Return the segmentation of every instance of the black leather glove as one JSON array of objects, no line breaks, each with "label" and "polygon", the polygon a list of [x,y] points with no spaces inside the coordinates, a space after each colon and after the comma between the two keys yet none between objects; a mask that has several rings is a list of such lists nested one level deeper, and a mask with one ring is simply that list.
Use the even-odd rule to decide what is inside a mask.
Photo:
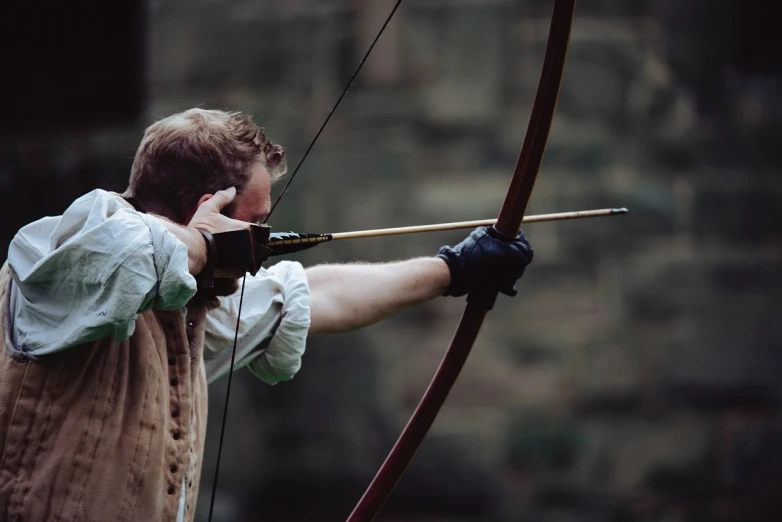
[{"label": "black leather glove", "polygon": [[457,297],[469,294],[468,300],[481,295],[490,297],[486,310],[491,308],[497,292],[512,296],[518,294],[515,285],[533,259],[533,250],[521,231],[515,239],[503,238],[492,226],[478,227],[464,240],[454,247],[445,246],[440,249],[437,255],[448,264],[451,276],[451,282],[444,295]]}]

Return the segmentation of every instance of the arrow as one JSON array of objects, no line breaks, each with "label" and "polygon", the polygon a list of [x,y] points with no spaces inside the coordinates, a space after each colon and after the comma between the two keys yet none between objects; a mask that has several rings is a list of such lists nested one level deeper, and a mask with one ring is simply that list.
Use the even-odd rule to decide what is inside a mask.
[{"label": "arrow", "polygon": [[[418,233],[474,228],[482,226],[494,225],[498,219],[479,220],[412,226],[366,230],[326,234],[311,234],[283,233],[273,234],[266,246],[272,250],[272,256],[287,254],[313,247],[322,243],[337,240],[365,238]],[[623,215],[630,211],[626,208],[608,208],[600,209],[524,216],[522,223],[531,223]]]},{"label": "arrow", "polygon": [[[333,240],[362,238],[439,231],[474,228],[482,226],[495,225],[497,218],[492,219],[424,225],[368,230],[338,233],[331,234]],[[630,211],[626,208],[603,209],[534,215],[524,217],[521,223],[528,223],[599,217],[604,217],[625,214]]]}]

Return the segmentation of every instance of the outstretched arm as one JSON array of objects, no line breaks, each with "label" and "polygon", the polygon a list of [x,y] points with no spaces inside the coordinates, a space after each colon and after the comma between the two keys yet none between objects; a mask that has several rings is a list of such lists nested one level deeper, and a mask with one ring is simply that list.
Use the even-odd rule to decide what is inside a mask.
[{"label": "outstretched arm", "polygon": [[437,257],[430,257],[385,264],[357,264],[319,265],[306,270],[311,296],[310,300],[311,318],[310,333],[334,333],[351,331],[377,322],[395,313],[442,295],[450,283],[449,268],[443,260]]},{"label": "outstretched arm", "polygon": [[515,284],[532,260],[533,250],[521,232],[516,238],[503,238],[490,227],[479,227],[455,247],[446,246],[440,249],[436,257],[420,258],[390,264],[357,264],[316,266],[306,271],[310,287],[311,333],[330,333],[351,331],[379,321],[397,312],[441,295],[462,296],[483,288],[501,292],[511,296],[516,294]]}]

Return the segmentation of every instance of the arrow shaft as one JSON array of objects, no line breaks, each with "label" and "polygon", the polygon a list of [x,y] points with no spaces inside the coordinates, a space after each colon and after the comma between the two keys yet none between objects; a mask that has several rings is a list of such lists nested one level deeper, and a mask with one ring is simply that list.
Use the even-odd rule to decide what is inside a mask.
[{"label": "arrow shaft", "polygon": [[[425,225],[377,229],[337,233],[331,234],[333,240],[363,238],[396,235],[450,230],[474,228],[482,226],[494,225],[498,220],[494,219],[478,220]],[[625,208],[602,209],[524,216],[522,223],[529,223],[598,217],[603,217],[624,214],[629,211]]]}]

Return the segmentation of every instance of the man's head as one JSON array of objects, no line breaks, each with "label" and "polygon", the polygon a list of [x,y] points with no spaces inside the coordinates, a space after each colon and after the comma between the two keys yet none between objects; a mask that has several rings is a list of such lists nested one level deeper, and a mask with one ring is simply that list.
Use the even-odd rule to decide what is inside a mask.
[{"label": "man's head", "polygon": [[237,187],[237,198],[223,213],[245,221],[256,221],[265,217],[269,210],[269,188],[271,183],[284,176],[286,169],[284,149],[268,140],[263,130],[256,125],[249,116],[240,113],[215,110],[191,109],[157,121],[147,128],[137,151],[132,168],[128,187],[124,195],[138,210],[161,215],[181,224],[187,224],[203,197],[232,186]]}]

